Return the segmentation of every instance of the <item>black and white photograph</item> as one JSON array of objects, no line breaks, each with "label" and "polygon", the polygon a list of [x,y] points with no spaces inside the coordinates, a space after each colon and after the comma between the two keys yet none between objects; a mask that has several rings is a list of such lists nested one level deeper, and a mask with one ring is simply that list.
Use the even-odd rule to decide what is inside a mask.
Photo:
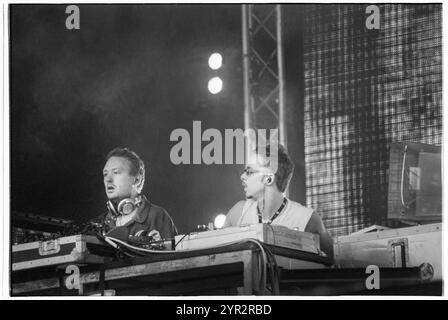
[{"label": "black and white photograph", "polygon": [[[105,299],[112,297],[320,297],[443,297],[444,270],[442,244],[442,162],[443,154],[442,3],[314,3],[117,3],[6,4],[7,64],[8,97],[9,157],[4,160],[9,169],[9,213],[9,218],[8,253],[9,297],[87,297]],[[272,308],[267,303],[224,308],[226,314],[269,314]],[[176,314],[207,314],[222,310],[195,309],[186,302]]]}]

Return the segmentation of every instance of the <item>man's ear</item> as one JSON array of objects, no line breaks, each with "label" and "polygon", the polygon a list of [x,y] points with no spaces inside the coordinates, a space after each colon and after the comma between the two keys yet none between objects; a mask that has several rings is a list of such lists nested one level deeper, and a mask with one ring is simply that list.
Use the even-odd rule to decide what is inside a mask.
[{"label": "man's ear", "polygon": [[268,176],[267,174],[264,178],[264,182],[265,180],[266,185],[271,185],[274,181],[274,175],[270,174]]},{"label": "man's ear", "polygon": [[143,176],[141,175],[137,175],[136,177],[135,175],[134,181],[134,185],[138,192],[142,192],[141,191],[143,184]]}]

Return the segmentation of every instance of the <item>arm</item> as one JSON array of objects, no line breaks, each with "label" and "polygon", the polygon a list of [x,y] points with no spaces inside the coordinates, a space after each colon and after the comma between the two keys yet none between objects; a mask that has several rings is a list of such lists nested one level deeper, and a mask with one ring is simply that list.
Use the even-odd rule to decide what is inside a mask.
[{"label": "arm", "polygon": [[321,250],[327,254],[327,256],[333,259],[333,240],[327,231],[320,216],[314,211],[305,229],[305,232],[309,232],[319,234]]},{"label": "arm", "polygon": [[237,226],[237,222],[238,220],[241,216],[245,201],[243,200],[238,202],[229,210],[229,211],[226,216],[226,219],[223,228],[229,227],[232,226]]},{"label": "arm", "polygon": [[174,223],[170,216],[166,210],[162,208],[162,209],[159,214],[157,226],[157,231],[159,231],[162,238],[165,239],[169,239],[174,238],[175,235],[177,235],[177,228],[176,228]]}]

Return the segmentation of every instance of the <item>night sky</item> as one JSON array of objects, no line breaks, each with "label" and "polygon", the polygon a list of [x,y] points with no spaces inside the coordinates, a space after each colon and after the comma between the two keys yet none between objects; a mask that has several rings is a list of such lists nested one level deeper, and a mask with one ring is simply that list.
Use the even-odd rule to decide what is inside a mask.
[{"label": "night sky", "polygon": [[[199,224],[207,224],[218,213],[225,213],[237,201],[244,198],[239,178],[242,165],[173,165],[170,161],[170,149],[176,143],[169,140],[171,131],[177,128],[186,128],[192,136],[192,120],[202,120],[202,129],[217,128],[223,133],[225,128],[243,128],[243,92],[241,56],[241,7],[237,5],[80,5],[80,30],[65,29],[66,5],[12,5],[10,9],[11,104],[10,109],[11,133],[11,210],[71,219],[81,222],[104,213],[106,199],[102,179],[102,170],[106,153],[117,146],[129,146],[142,157],[147,167],[146,183],[144,189],[151,201],[167,209],[181,233],[190,231]],[[212,73],[207,66],[208,55],[216,50],[224,55],[224,65],[219,74],[224,80],[224,90],[216,96],[209,95],[206,85]]]}]

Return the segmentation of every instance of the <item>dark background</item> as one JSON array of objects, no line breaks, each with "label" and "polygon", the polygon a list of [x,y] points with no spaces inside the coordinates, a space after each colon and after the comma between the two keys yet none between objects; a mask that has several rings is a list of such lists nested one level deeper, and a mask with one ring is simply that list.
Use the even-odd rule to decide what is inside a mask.
[{"label": "dark background", "polygon": [[[66,5],[11,5],[10,9],[11,69],[11,210],[84,221],[104,212],[106,199],[102,179],[102,170],[106,153],[117,146],[126,146],[136,151],[143,159],[148,169],[144,191],[151,201],[167,209],[181,233],[188,232],[198,225],[208,223],[219,213],[225,213],[237,201],[244,197],[239,178],[242,165],[173,165],[170,160],[170,148],[176,144],[168,138],[175,128],[183,128],[189,131],[192,139],[192,124],[194,120],[202,120],[202,132],[208,128],[217,128],[223,134],[225,128],[243,128],[243,90],[241,22],[241,5],[80,5],[80,30],[66,30]],[[224,67],[216,74],[223,78],[225,88],[215,97],[207,92],[207,83],[213,73],[208,68],[208,56],[215,51],[221,52],[224,58]],[[300,66],[296,60],[291,61],[294,80],[300,81],[297,71]],[[298,173],[295,177],[298,186],[304,195],[304,178]],[[288,104],[293,105],[298,93],[289,89]],[[298,41],[288,41],[286,47],[296,52]],[[297,136],[300,126],[290,126],[289,133]],[[291,147],[303,153],[303,141]],[[297,158],[299,167],[305,164]]]}]

